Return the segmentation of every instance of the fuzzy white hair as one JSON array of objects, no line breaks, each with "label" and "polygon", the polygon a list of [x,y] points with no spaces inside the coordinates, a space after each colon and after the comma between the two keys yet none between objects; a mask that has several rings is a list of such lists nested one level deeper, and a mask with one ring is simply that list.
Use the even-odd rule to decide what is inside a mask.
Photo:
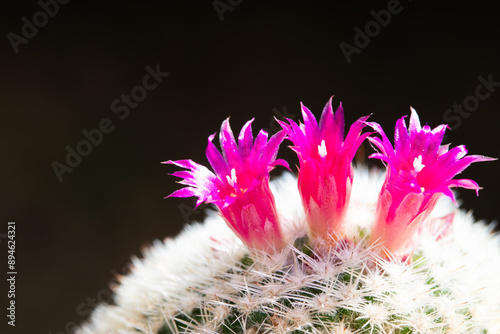
[{"label": "fuzzy white hair", "polygon": [[[401,333],[405,330],[409,333],[500,333],[500,238],[491,225],[475,222],[471,214],[458,211],[448,198],[443,197],[431,215],[430,220],[455,212],[452,229],[437,241],[431,227],[422,231],[412,246],[414,263],[410,264],[399,261],[389,261],[378,258],[363,241],[363,236],[370,232],[374,219],[378,194],[384,180],[384,173],[378,170],[369,171],[365,168],[356,168],[350,204],[347,215],[348,236],[356,242],[335,250],[330,254],[308,254],[293,245],[293,241],[305,236],[307,228],[295,176],[286,173],[270,183],[285,234],[290,246],[281,253],[270,256],[261,256],[244,270],[241,264],[249,252],[226,225],[221,217],[212,212],[203,223],[190,224],[177,237],[155,242],[140,258],[132,258],[133,269],[130,274],[123,277],[114,292],[114,305],[99,305],[86,323],[76,331],[80,334],[129,333],[156,333],[170,325],[168,333],[216,333],[230,314],[239,314],[235,321],[248,333],[285,333],[297,330],[310,333]],[[323,320],[317,314],[333,314],[340,309],[345,310],[343,321],[334,322]],[[269,317],[261,326],[248,326],[256,310]],[[184,325],[182,331],[175,327],[175,321]],[[195,319],[191,314],[196,308],[200,313]],[[355,329],[350,322],[356,322],[359,326]],[[374,259],[379,263],[373,267]]]}]

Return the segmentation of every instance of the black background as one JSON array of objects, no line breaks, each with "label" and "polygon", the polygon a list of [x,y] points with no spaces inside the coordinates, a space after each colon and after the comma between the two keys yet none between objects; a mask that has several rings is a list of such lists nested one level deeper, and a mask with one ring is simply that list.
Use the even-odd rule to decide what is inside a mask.
[{"label": "black background", "polygon": [[[298,120],[300,100],[318,115],[329,97],[335,94],[334,105],[343,102],[348,123],[373,112],[372,120],[382,124],[391,138],[395,120],[408,113],[411,105],[419,112],[422,122],[434,126],[442,123],[445,111],[475,93],[479,75],[500,83],[498,11],[478,1],[450,6],[420,1],[401,1],[402,9],[348,64],[339,46],[342,41],[354,45],[355,26],[363,29],[373,18],[369,11],[386,9],[389,1],[374,1],[367,5],[349,5],[318,1],[243,1],[220,18],[211,1],[114,2],[96,3],[73,1],[59,7],[59,12],[15,53],[7,35],[11,32],[20,35],[24,16],[31,20],[40,7],[36,1],[12,2],[1,10],[0,100],[1,206],[0,234],[2,271],[6,273],[6,234],[8,220],[17,222],[17,245],[16,328],[10,328],[3,310],[1,333],[62,333],[74,323],[82,323],[96,299],[106,299],[110,282],[117,274],[125,271],[129,258],[156,239],[175,235],[187,219],[199,219],[202,214],[186,212],[193,202],[189,199],[161,199],[179,187],[168,174],[177,168],[159,164],[163,160],[189,158],[205,164],[204,152],[208,135],[217,131],[223,119],[229,116],[236,132],[247,120],[255,116],[254,129],[276,127],[272,117],[285,113]],[[447,138],[455,145],[466,144],[471,153],[499,157],[498,143],[500,86]],[[477,199],[473,191],[461,191],[464,209],[473,209],[477,218],[491,221],[498,217],[498,162],[475,164],[462,175],[474,179],[485,188]],[[110,118],[116,128],[75,168],[59,182],[52,168],[53,161],[64,163],[67,144],[73,148],[84,138],[81,131],[95,129],[103,118]],[[113,101],[142,83],[146,66],[156,67],[171,74],[122,120],[110,108]],[[295,158],[284,145],[280,155],[295,164]],[[2,284],[1,309],[7,308],[7,290]]]}]

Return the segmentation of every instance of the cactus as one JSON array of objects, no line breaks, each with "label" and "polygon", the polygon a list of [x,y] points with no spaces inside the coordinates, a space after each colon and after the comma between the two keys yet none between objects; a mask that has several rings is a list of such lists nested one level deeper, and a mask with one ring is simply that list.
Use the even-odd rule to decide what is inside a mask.
[{"label": "cactus", "polygon": [[[330,100],[318,125],[309,111],[303,107],[305,125],[280,122],[284,130],[267,141],[267,135],[260,135],[253,141],[249,122],[242,130],[237,145],[227,121],[221,130],[222,155],[215,149],[210,136],[207,154],[216,174],[189,160],[168,162],[190,169],[173,175],[184,178],[187,186],[171,195],[181,197],[196,196],[217,206],[220,214],[211,210],[205,222],[188,225],[177,238],[158,241],[139,258],[134,258],[132,273],[123,277],[115,290],[115,305],[100,305],[76,333],[143,333],[166,334],[189,333],[385,333],[500,333],[500,236],[493,232],[493,225],[475,221],[471,214],[457,209],[455,198],[448,187],[457,186],[480,189],[472,180],[452,180],[453,176],[473,162],[491,160],[480,156],[466,156],[462,147],[457,150],[439,145],[445,130],[444,125],[433,130],[427,126],[421,127],[416,112],[412,111],[409,130],[401,119],[398,124],[395,150],[377,123],[366,123],[367,116],[353,124],[343,143],[343,109],[333,113]],[[372,127],[381,137],[368,137],[380,152],[373,156],[387,162],[388,172],[352,166],[351,160],[362,141],[373,133],[360,134],[365,125]],[[277,148],[286,135],[293,143],[302,165],[298,178],[287,172],[269,183],[269,171],[276,165],[289,166],[276,158]],[[335,186],[328,182],[308,184],[307,177],[326,175],[335,173]],[[437,183],[432,177],[446,173]],[[406,142],[402,136],[402,131],[408,131]],[[394,185],[409,185],[408,189],[399,186],[393,191]],[[391,206],[397,205],[395,214],[391,214]],[[393,201],[386,204],[387,196],[392,196]]]}]

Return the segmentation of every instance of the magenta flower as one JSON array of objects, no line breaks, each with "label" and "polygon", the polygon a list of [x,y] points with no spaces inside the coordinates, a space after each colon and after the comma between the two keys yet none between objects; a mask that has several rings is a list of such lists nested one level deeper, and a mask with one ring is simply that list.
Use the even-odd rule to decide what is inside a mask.
[{"label": "magenta flower", "polygon": [[332,237],[336,239],[344,235],[344,218],[350,197],[353,178],[353,172],[352,161],[360,145],[369,134],[361,134],[368,116],[359,119],[351,126],[344,142],[344,112],[341,104],[334,115],[331,98],[323,110],[319,124],[309,109],[302,105],[302,112],[304,123],[299,125],[290,119],[288,125],[284,122],[279,122],[288,135],[288,139],[295,145],[291,148],[298,154],[300,165],[298,180],[298,186],[310,229],[314,237],[325,239]]},{"label": "magenta flower", "polygon": [[184,179],[178,183],[189,186],[178,190],[166,197],[198,197],[197,206],[203,202],[215,204],[228,225],[245,244],[250,247],[270,252],[281,248],[284,244],[276,210],[274,198],[269,187],[269,173],[275,166],[280,165],[288,168],[287,162],[276,158],[279,146],[284,139],[285,133],[280,131],[268,140],[268,134],[261,129],[254,142],[251,126],[253,119],[247,122],[243,127],[236,142],[227,119],[222,123],[219,140],[222,150],[222,155],[212,142],[216,134],[209,136],[206,155],[215,173],[205,167],[189,160],[168,161],[164,163],[173,164],[188,169],[188,171],[178,171],[171,174]]},{"label": "magenta flower", "polygon": [[412,236],[427,218],[435,206],[439,198],[443,194],[449,197],[456,203],[451,187],[461,187],[478,191],[480,188],[475,181],[467,179],[452,179],[474,162],[496,160],[488,157],[474,155],[466,156],[467,151],[464,145],[449,149],[449,145],[441,145],[447,126],[443,124],[432,130],[428,125],[421,127],[418,115],[412,108],[408,129],[404,117],[397,121],[395,131],[394,149],[380,125],[376,123],[367,123],[382,137],[369,137],[369,139],[379,151],[369,157],[380,159],[386,163],[387,169],[386,179],[379,196],[375,225],[371,237],[371,243],[380,242],[385,249],[393,253],[403,249],[408,243]]}]

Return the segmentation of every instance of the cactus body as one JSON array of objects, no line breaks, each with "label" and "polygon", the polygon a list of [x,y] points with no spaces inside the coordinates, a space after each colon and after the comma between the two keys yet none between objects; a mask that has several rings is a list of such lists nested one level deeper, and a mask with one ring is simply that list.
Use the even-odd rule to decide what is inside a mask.
[{"label": "cactus body", "polygon": [[[470,214],[458,211],[448,197],[442,197],[412,244],[413,252],[404,257],[388,259],[381,256],[374,244],[367,243],[376,216],[377,200],[384,178],[384,172],[355,168],[351,200],[346,215],[346,238],[334,244],[311,243],[308,236],[307,221],[297,187],[297,179],[288,173],[270,183],[287,246],[280,251],[271,254],[249,249],[236,237],[219,215],[211,214],[204,223],[190,225],[176,238],[157,242],[140,258],[134,258],[132,272],[123,278],[115,291],[115,305],[100,305],[88,321],[76,332],[82,334],[118,333],[122,334],[141,333],[169,334],[174,333],[473,333],[500,334],[500,237],[492,232],[492,227],[475,221]],[[452,227],[443,232],[441,217],[454,217]]]}]

